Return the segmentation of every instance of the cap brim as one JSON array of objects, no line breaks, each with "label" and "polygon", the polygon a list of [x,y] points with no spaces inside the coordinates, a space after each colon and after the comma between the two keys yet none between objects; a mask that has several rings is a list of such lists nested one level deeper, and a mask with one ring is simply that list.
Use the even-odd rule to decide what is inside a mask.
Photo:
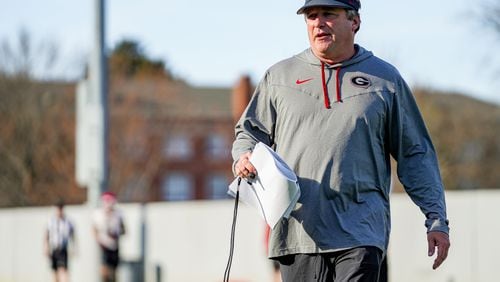
[{"label": "cap brim", "polygon": [[313,7],[333,7],[331,8],[337,7],[341,8],[354,9],[353,7],[341,2],[335,1],[313,1],[311,1],[316,3],[314,3],[306,4],[297,11],[297,14],[303,14],[306,9]]}]

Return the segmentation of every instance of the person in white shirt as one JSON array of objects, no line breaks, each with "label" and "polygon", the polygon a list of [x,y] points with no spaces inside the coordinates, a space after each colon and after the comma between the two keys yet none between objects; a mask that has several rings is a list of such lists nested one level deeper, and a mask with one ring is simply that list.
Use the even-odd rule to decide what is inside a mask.
[{"label": "person in white shirt", "polygon": [[56,282],[64,282],[69,281],[68,268],[68,250],[70,243],[74,245],[75,243],[75,235],[74,226],[70,220],[65,216],[64,209],[64,203],[61,201],[56,204],[56,215],[49,219],[47,226],[45,240],[45,253],[49,258],[51,263],[51,267],[54,273],[54,278]]},{"label": "person in white shirt", "polygon": [[119,237],[125,234],[125,228],[122,215],[115,207],[116,203],[116,197],[114,193],[110,192],[106,192],[101,195],[102,207],[94,212],[93,227],[96,240],[100,247],[102,256],[101,273],[102,281],[109,282],[116,281],[116,269],[119,264]]}]

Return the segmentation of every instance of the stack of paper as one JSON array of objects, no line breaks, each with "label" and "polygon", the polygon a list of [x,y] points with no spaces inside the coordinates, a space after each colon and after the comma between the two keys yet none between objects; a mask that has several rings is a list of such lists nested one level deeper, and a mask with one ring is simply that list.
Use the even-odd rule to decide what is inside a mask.
[{"label": "stack of paper", "polygon": [[[282,217],[288,218],[300,196],[300,188],[295,174],[283,160],[269,147],[263,143],[259,142],[255,147],[251,156],[250,161],[257,170],[257,176],[253,179],[243,179],[239,187],[240,195],[240,201],[255,208],[271,228],[275,227]],[[231,196],[235,197],[238,187],[238,177],[230,184],[228,192]]]}]

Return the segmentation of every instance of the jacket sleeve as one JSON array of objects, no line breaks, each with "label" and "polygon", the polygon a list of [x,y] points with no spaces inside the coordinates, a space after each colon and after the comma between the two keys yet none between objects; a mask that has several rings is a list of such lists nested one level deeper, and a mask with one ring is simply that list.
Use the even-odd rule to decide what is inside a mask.
[{"label": "jacket sleeve", "polygon": [[274,105],[271,98],[271,88],[269,85],[269,73],[266,73],[265,77],[261,80],[254,93],[247,107],[235,127],[235,140],[232,147],[233,167],[233,174],[234,172],[234,165],[242,154],[253,150],[253,149],[258,142],[262,142],[269,146],[272,146],[274,138],[274,132],[276,117],[276,113]]},{"label": "jacket sleeve", "polygon": [[389,128],[390,152],[397,162],[397,174],[406,191],[414,203],[419,207],[426,217],[425,225],[428,232],[433,231],[440,231],[445,233],[449,233],[444,191],[435,150],[411,91],[402,78],[400,78],[390,108],[390,123]]}]

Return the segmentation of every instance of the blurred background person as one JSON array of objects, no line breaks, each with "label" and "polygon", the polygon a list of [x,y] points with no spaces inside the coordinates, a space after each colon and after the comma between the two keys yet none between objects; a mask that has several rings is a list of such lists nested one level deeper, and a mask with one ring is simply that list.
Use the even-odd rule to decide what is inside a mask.
[{"label": "blurred background person", "polygon": [[104,192],[101,197],[102,202],[102,206],[95,211],[93,219],[93,229],[96,240],[100,247],[102,259],[101,264],[101,281],[108,282],[116,281],[116,270],[119,264],[119,240],[121,236],[125,234],[125,228],[122,215],[120,211],[116,209],[116,204],[117,202],[115,194],[111,192]]},{"label": "blurred background person", "polygon": [[64,212],[64,201],[59,201],[56,205],[56,212],[54,216],[50,218],[47,226],[44,246],[46,255],[49,257],[54,275],[54,280],[57,282],[64,282],[69,281],[68,268],[68,251],[70,243],[75,246],[75,233],[73,224],[66,216]]}]

